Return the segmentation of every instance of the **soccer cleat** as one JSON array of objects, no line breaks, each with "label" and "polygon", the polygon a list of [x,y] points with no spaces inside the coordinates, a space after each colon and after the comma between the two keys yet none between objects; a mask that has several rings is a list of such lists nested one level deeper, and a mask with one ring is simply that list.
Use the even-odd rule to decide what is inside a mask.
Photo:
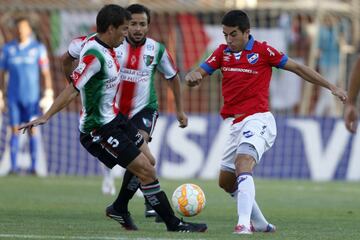
[{"label": "soccer cleat", "polygon": [[252,234],[252,233],[251,229],[248,228],[243,225],[236,225],[233,233],[236,234]]},{"label": "soccer cleat", "polygon": [[207,229],[207,225],[203,223],[196,223],[186,222],[181,219],[179,223],[174,229],[169,229],[169,228],[166,230],[173,232],[205,232]]},{"label": "soccer cleat", "polygon": [[122,225],[126,230],[130,231],[134,231],[138,230],[138,228],[133,221],[133,220],[129,212],[124,213],[120,213],[114,209],[113,205],[111,205],[106,208],[106,216],[116,221]]},{"label": "soccer cleat", "polygon": [[263,229],[255,229],[255,228],[251,223],[251,231],[254,232],[266,232],[271,233],[276,232],[276,226],[270,223],[265,227],[267,228]]},{"label": "soccer cleat", "polygon": [[156,223],[163,223],[164,222],[162,218],[158,215],[156,215],[155,220]]},{"label": "soccer cleat", "polygon": [[157,214],[153,208],[147,203],[145,203],[145,217],[147,218],[152,217],[156,217],[157,215]]}]

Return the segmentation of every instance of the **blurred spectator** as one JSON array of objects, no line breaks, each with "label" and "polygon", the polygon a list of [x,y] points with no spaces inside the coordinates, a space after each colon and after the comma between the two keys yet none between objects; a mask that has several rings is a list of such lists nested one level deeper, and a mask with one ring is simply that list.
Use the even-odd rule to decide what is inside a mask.
[{"label": "blurred spectator", "polygon": [[[338,22],[336,18],[330,15],[326,15],[323,20],[323,23],[320,25],[318,38],[317,40],[319,52],[319,59],[318,63],[319,69],[320,74],[324,76],[325,79],[334,84],[338,81],[339,75],[339,43],[340,31]],[[329,92],[321,88],[319,91],[318,101],[315,108],[315,115],[320,116],[335,115],[335,99],[333,95]]]},{"label": "blurred spectator", "polygon": [[[19,148],[19,136],[18,128],[21,123],[28,122],[39,113],[39,104],[44,111],[52,104],[53,98],[53,94],[51,78],[49,67],[49,62],[45,46],[34,38],[31,24],[29,19],[22,17],[15,19],[16,31],[16,39],[13,40],[3,45],[0,54],[0,103],[3,103],[6,95],[6,104],[0,104],[0,110],[8,110],[10,119],[11,133],[12,131],[10,142],[11,173],[18,173],[17,162],[17,155]],[[30,143],[31,166],[28,173],[36,174],[36,160],[38,152],[38,137],[34,128],[30,132],[29,144]],[[40,71],[43,77],[45,86],[44,97],[40,100]],[[5,82],[5,73],[8,73],[8,80]]]}]

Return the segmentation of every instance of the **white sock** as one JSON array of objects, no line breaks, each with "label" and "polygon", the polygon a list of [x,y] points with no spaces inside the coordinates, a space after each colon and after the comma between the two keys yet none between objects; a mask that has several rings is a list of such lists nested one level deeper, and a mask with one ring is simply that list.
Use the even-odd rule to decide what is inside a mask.
[{"label": "white sock", "polygon": [[[256,201],[257,200],[254,200],[251,213],[251,218],[250,216],[251,222],[256,230],[261,230],[266,229],[269,223],[268,222],[263,214]],[[238,191],[237,190],[232,193],[230,193],[231,197],[233,197],[236,202],[237,200]]]},{"label": "white sock", "polygon": [[252,175],[249,173],[244,173],[240,175],[239,175],[237,179],[238,187],[237,205],[238,219],[238,225],[243,225],[249,229],[250,229],[250,219],[253,205],[255,198],[255,187]]},{"label": "white sock", "polygon": [[264,216],[258,205],[256,201],[254,199],[254,201],[251,214],[251,221],[255,230],[260,231],[258,230],[262,231],[266,230],[267,227],[269,223],[268,222]]}]

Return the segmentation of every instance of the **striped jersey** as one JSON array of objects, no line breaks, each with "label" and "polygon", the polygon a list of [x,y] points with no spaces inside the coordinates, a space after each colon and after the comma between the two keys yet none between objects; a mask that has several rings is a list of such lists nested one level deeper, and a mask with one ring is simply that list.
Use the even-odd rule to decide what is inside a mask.
[{"label": "striped jersey", "polygon": [[[146,41],[140,46],[131,46],[126,39],[123,44],[116,48],[118,59],[121,67],[120,72],[120,81],[119,90],[116,96],[115,105],[116,111],[119,111],[130,118],[140,111],[145,108],[158,109],[158,101],[154,83],[155,72],[157,68],[164,76],[166,80],[172,79],[176,75],[178,71],[164,45],[150,38],[146,38]],[[81,48],[82,41],[86,41],[86,37],[81,37],[76,39],[75,39],[70,43],[68,51],[72,57],[77,58],[77,55]]]},{"label": "striped jersey", "polygon": [[88,133],[106,124],[115,118],[117,114],[114,108],[114,100],[118,87],[119,79],[118,77],[120,66],[114,49],[109,47],[104,43],[100,41],[96,36],[88,39],[81,49],[78,67],[73,71],[72,76],[74,87],[79,90],[81,96],[82,106],[82,111],[79,122],[79,128],[81,132]]}]

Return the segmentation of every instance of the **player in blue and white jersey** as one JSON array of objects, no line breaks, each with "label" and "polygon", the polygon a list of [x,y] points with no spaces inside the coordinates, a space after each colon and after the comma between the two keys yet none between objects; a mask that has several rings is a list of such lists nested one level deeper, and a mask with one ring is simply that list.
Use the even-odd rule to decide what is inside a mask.
[{"label": "player in blue and white jersey", "polygon": [[[7,104],[10,120],[10,124],[12,133],[10,141],[11,157],[11,173],[15,173],[18,171],[16,161],[19,143],[18,130],[18,126],[22,123],[27,122],[37,115],[39,111],[39,104],[44,110],[51,105],[53,98],[53,94],[51,78],[49,67],[49,62],[45,46],[34,38],[32,28],[29,20],[23,17],[15,19],[17,34],[16,39],[7,43],[2,47],[0,57],[0,102],[6,96]],[[31,165],[29,171],[34,174],[35,172],[38,142],[35,129],[30,130],[30,145]],[[44,81],[44,97],[40,100],[40,78],[42,74]],[[5,73],[8,73],[7,87],[5,87]],[[0,108],[4,109],[4,103],[0,104]]]}]

